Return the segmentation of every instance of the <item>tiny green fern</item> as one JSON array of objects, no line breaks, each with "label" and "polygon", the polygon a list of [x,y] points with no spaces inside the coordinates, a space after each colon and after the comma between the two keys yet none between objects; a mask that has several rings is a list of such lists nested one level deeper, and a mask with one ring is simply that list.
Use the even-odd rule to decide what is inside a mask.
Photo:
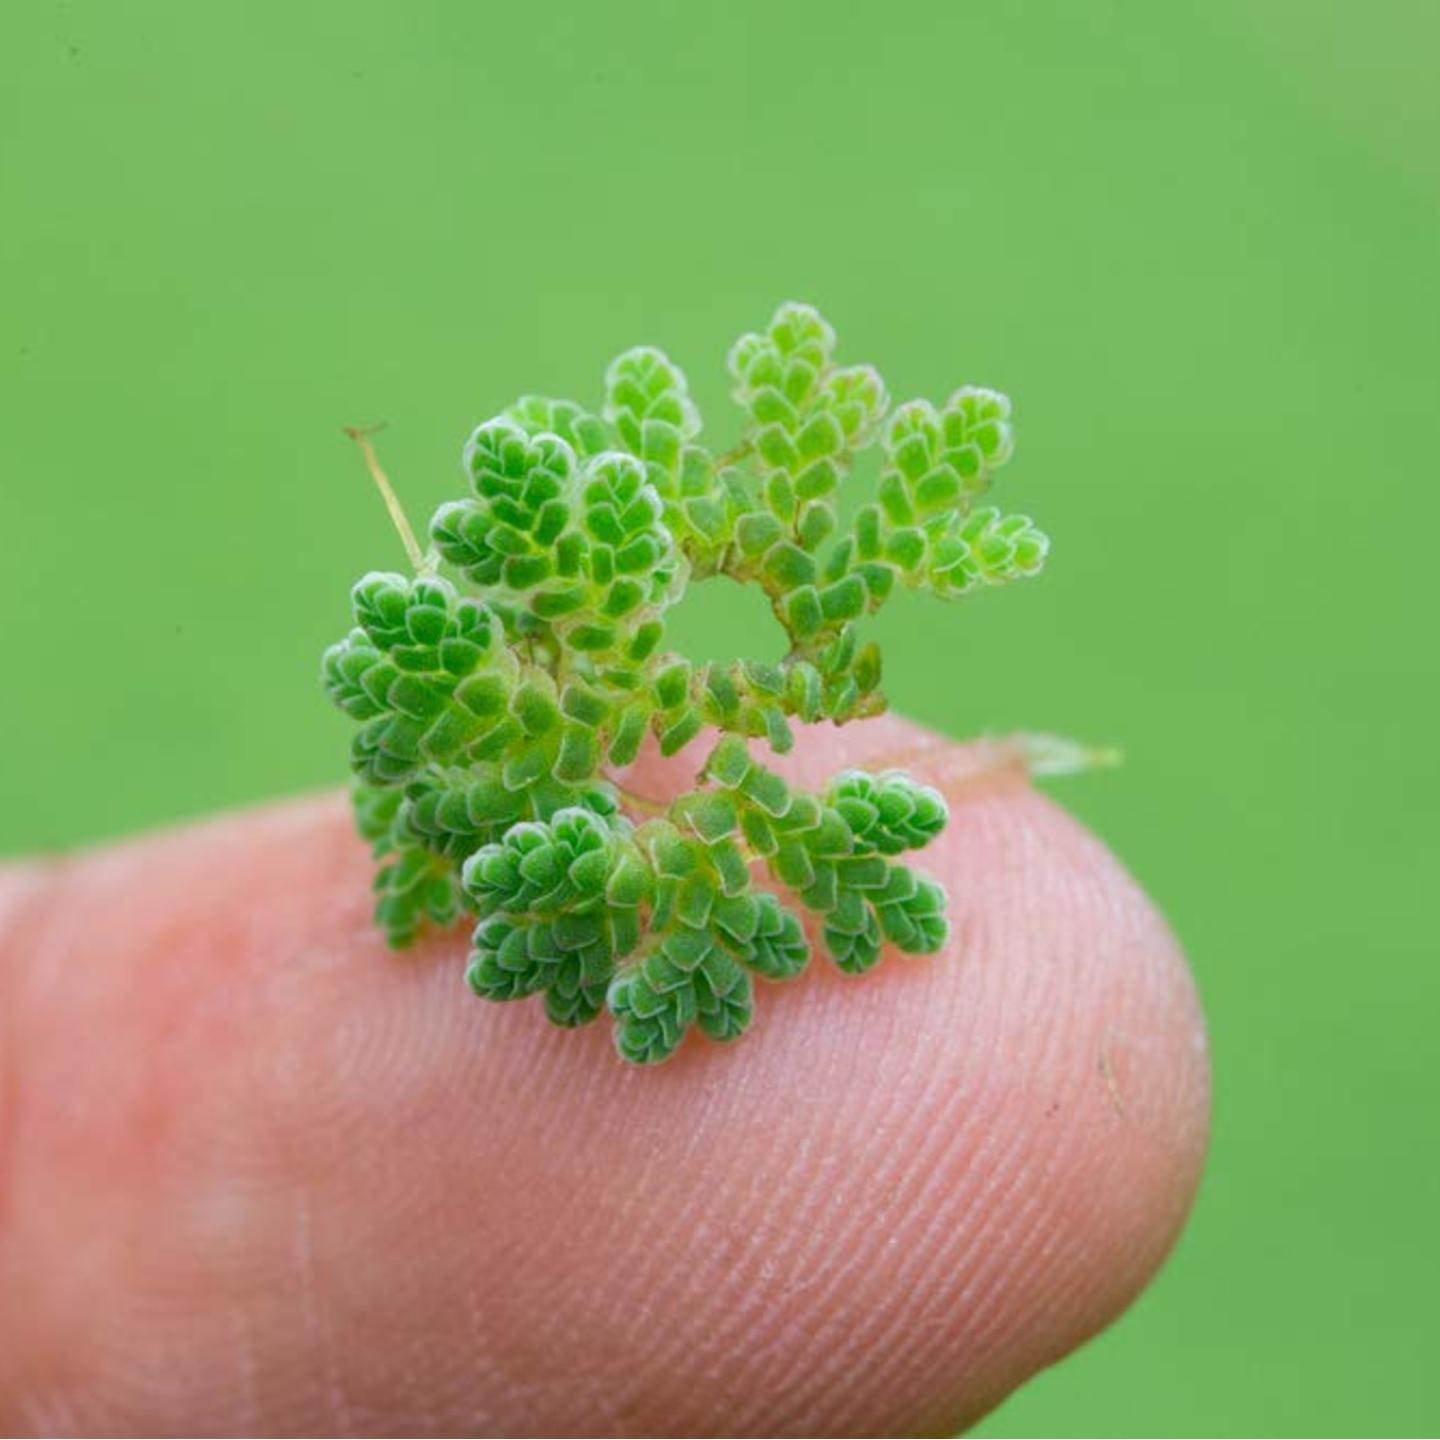
[{"label": "tiny green fern", "polygon": [[[468,911],[477,919],[466,978],[476,994],[495,1001],[540,995],[553,1023],[577,1027],[610,1010],[619,1055],[638,1064],[667,1059],[693,1027],[722,1042],[744,1033],[754,1010],[754,977],[777,982],[801,973],[811,954],[797,909],[811,912],[829,960],[848,974],[871,969],[886,943],[912,955],[938,952],[947,940],[944,890],[894,857],[926,846],[947,822],[942,795],[901,773],[842,772],[820,794],[794,788],[749,753],[752,738],[783,754],[792,748],[791,720],[846,722],[882,711],[880,652],[857,629],[900,585],[948,598],[1038,572],[1049,543],[1027,517],[976,504],[1013,450],[1009,400],[993,391],[964,387],[940,407],[918,399],[889,412],[885,383],[871,366],[836,366],[834,331],[811,306],[784,304],[764,332],[743,335],[728,356],[736,400],[747,418],[740,442],[719,456],[705,447],[683,373],[657,348],[636,347],[609,365],[599,415],[571,402],[527,395],[474,431],[462,453],[470,493],[436,512],[423,557],[363,437],[367,458],[400,525],[417,574],[368,573],[351,592],[355,627],[323,656],[323,683],[333,702],[359,723],[351,750],[356,824],[379,858],[377,921],[395,947]],[[663,647],[665,616],[690,582],[717,575],[760,587],[790,641],[783,660],[694,665]],[[628,795],[605,774],[634,760],[648,734],[670,755],[709,729],[720,732],[691,789],[663,808]],[[878,440],[883,460],[873,498],[841,534],[835,498],[858,453]]]}]

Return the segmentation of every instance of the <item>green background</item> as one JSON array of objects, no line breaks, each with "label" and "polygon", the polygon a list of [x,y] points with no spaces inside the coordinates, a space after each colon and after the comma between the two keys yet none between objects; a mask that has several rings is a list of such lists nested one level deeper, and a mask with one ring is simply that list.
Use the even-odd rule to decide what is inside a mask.
[{"label": "green background", "polygon": [[[1438,521],[1440,7],[1411,3],[828,4],[10,3],[0,6],[0,620],[4,652],[0,849],[56,848],[340,778],[345,728],[315,689],[316,654],[345,624],[344,591],[357,571],[403,558],[340,426],[385,419],[384,457],[416,516],[456,489],[463,434],[524,388],[594,399],[604,360],[639,339],[669,348],[716,420],[725,413],[724,349],[786,296],[815,300],[838,326],[845,357],[879,362],[898,396],[989,382],[1016,396],[1021,448],[1004,490],[1056,539],[1045,580],[949,609],[915,600],[885,618],[890,690],[911,713],[956,735],[1025,726],[1122,744],[1126,768],[1067,783],[1063,798],[1115,845],[1170,914],[1193,959],[1214,1029],[1217,1119],[1211,1171],[1190,1231],[1156,1287],[1117,1328],[1010,1400],[984,1434],[1418,1433],[1436,1428],[1436,951],[1428,887],[1437,855],[1433,557]],[[700,652],[730,653],[760,613],[704,591],[682,628]]]}]

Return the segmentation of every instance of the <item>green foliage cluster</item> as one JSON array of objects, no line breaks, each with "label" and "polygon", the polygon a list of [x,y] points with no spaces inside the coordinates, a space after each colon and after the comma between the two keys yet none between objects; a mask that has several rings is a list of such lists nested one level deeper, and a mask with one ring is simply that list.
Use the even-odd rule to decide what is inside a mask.
[{"label": "green foliage cluster", "polygon": [[[1007,399],[969,386],[938,407],[919,399],[890,409],[885,383],[873,367],[836,365],[834,331],[812,307],[790,303],[732,348],[728,364],[745,424],[737,445],[718,455],[705,447],[683,373],[657,348],[635,347],[609,365],[601,411],[529,394],[474,430],[462,453],[469,494],[437,510],[420,574],[369,573],[353,589],[354,629],[323,656],[323,683],[332,700],[358,723],[351,752],[357,825],[379,856],[377,921],[396,947],[467,912],[477,918],[467,977],[476,994],[498,1001],[540,994],[551,1021],[577,1027],[609,1009],[620,1055],[643,1064],[669,1057],[692,1026],[720,1041],[742,1034],[754,1010],[754,977],[781,981],[801,972],[811,952],[799,911],[809,911],[827,957],[844,972],[868,971],[888,942],[906,953],[935,953],[947,937],[943,889],[893,858],[930,842],[947,819],[941,795],[900,773],[843,772],[821,794],[796,790],[750,755],[752,738],[783,754],[793,746],[792,720],[845,722],[882,711],[880,654],[859,628],[901,585],[948,598],[1038,572],[1048,543],[1027,517],[976,504],[1014,448]],[[761,588],[789,642],[782,658],[696,665],[664,648],[665,616],[691,582],[719,576]],[[671,755],[709,729],[720,733],[691,789],[658,813],[606,777],[634,760],[647,734]],[[860,452],[878,441],[882,464],[870,498],[842,530],[836,500]]]}]

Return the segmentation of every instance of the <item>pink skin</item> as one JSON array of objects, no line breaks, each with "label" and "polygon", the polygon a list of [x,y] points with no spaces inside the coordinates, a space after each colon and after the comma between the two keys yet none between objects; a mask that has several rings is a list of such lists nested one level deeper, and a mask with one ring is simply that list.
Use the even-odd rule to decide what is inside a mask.
[{"label": "pink skin", "polygon": [[[693,1039],[663,1068],[637,1072],[613,1058],[606,1022],[575,1034],[549,1028],[536,1003],[485,1005],[463,988],[464,938],[452,934],[396,957],[369,924],[369,859],[338,797],[302,800],[157,835],[51,865],[7,871],[0,886],[0,1428],[9,1433],[951,1434],[1116,1317],[1151,1277],[1180,1230],[1203,1166],[1209,1069],[1196,993],[1171,935],[1131,879],[1098,843],[1013,772],[963,784],[969,754],[895,719],[805,735],[789,772],[815,783],[843,764],[896,758],[952,795],[951,826],[918,861],[950,889],[954,937],[939,958],[890,957],[869,977],[845,978],[818,961],[801,981],[759,988],[756,1023],[733,1049]],[[641,762],[628,784],[660,795],[678,771],[675,762]]]}]

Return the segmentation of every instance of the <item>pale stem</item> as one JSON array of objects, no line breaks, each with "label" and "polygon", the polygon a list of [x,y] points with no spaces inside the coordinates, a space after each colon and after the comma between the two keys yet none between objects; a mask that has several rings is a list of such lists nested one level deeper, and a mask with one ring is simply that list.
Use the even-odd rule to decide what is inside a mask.
[{"label": "pale stem", "polygon": [[745,441],[738,444],[730,450],[715,458],[713,462],[713,468],[717,472],[736,463],[750,453],[752,447],[749,441]]},{"label": "pale stem", "polygon": [[650,798],[640,795],[617,783],[612,781],[623,803],[638,812],[653,816],[661,816],[667,813],[668,806]]},{"label": "pale stem", "polygon": [[868,759],[866,768],[877,770],[883,768],[905,769],[928,762],[934,783],[948,798],[957,799],[964,789],[1007,772],[1020,772],[1038,779],[1080,774],[1121,765],[1123,757],[1117,748],[1093,746],[1062,736],[1021,732],[1006,736],[983,736],[958,747],[942,744],[912,746]]},{"label": "pale stem", "polygon": [[1030,774],[1039,777],[1076,775],[1099,769],[1115,768],[1123,763],[1123,755],[1117,747],[1092,745],[1067,737],[1041,733],[1022,733],[1010,737],[1010,743],[1017,747]]},{"label": "pale stem", "polygon": [[358,446],[367,469],[383,499],[394,527],[399,535],[414,570],[418,573],[430,568],[395,492],[379,461],[370,436],[384,428],[382,424],[368,427],[344,427],[344,431]]}]

